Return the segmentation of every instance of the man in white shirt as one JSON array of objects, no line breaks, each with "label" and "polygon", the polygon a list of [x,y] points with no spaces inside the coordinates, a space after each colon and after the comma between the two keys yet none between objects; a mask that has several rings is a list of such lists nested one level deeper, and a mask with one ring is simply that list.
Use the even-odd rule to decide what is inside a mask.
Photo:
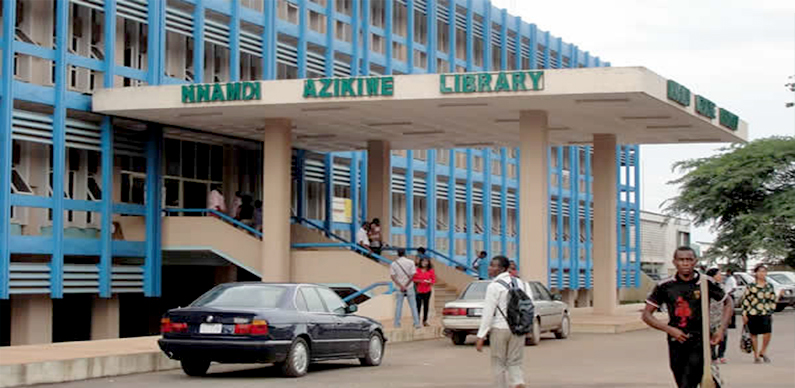
[{"label": "man in white shirt", "polygon": [[512,279],[509,272],[510,260],[503,256],[496,256],[491,261],[488,268],[489,276],[494,279],[487,288],[480,326],[477,336],[476,350],[482,352],[486,336],[489,335],[491,352],[492,367],[498,387],[524,388],[523,361],[525,341],[525,335],[514,335],[510,330],[505,317],[507,313],[508,297],[508,289],[497,281],[511,285],[514,280],[513,285],[524,291],[528,296],[532,297],[525,282],[520,279]]},{"label": "man in white shirt", "polygon": [[390,276],[396,287],[396,308],[394,322],[394,327],[399,329],[400,325],[404,298],[408,298],[408,302],[410,307],[413,320],[414,327],[418,329],[422,327],[420,323],[417,309],[415,289],[414,288],[413,278],[416,272],[416,268],[413,261],[405,257],[405,249],[397,249],[398,259],[392,262],[390,266]]},{"label": "man in white shirt", "polygon": [[357,231],[356,234],[356,243],[364,248],[371,252],[369,239],[368,234],[368,230],[369,224],[365,221]]}]

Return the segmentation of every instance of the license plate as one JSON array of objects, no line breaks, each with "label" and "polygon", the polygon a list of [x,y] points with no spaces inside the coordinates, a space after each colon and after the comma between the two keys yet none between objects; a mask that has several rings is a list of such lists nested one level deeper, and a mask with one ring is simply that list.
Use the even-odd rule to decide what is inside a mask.
[{"label": "license plate", "polygon": [[201,334],[220,334],[222,333],[223,325],[221,324],[215,324],[203,323],[200,325],[199,332]]},{"label": "license plate", "polygon": [[482,314],[482,310],[484,309],[479,308],[475,308],[477,309],[470,309],[470,314],[473,316],[481,316]]}]

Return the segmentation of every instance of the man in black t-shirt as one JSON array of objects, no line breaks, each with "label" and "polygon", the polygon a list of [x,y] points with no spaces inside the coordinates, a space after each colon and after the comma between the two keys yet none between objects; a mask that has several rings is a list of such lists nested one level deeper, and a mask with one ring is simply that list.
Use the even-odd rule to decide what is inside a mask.
[{"label": "man in black t-shirt", "polygon": [[[668,333],[669,361],[678,388],[695,388],[701,383],[704,366],[702,336],[702,320],[700,282],[703,277],[694,270],[697,260],[695,252],[691,247],[678,247],[674,254],[673,263],[677,270],[677,275],[659,282],[648,297],[642,319],[649,327]],[[709,341],[714,345],[720,342],[733,313],[733,304],[730,297],[710,277],[702,276],[708,280],[709,298],[723,303],[723,312],[720,326]],[[669,320],[667,324],[655,318],[652,313],[663,305],[667,306]]]}]

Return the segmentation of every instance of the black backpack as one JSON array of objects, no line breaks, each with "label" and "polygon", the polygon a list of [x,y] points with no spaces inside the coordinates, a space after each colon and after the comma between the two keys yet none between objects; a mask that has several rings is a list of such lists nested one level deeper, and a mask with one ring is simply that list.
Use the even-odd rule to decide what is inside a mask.
[{"label": "black backpack", "polygon": [[508,289],[507,302],[507,314],[498,307],[498,310],[507,321],[510,331],[515,335],[525,335],[529,333],[533,330],[534,318],[534,304],[531,298],[522,289],[517,286],[515,279],[511,279],[511,286],[501,280],[496,281]]}]

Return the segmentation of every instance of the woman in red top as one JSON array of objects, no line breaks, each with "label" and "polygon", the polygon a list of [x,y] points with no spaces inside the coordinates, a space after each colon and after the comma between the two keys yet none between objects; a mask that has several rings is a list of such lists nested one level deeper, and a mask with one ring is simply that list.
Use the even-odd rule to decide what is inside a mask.
[{"label": "woman in red top", "polygon": [[424,257],[419,260],[419,267],[416,272],[413,279],[414,283],[417,285],[416,294],[418,313],[419,315],[423,310],[424,305],[423,325],[428,326],[427,322],[428,318],[429,304],[433,285],[436,281],[435,273],[430,258]]}]

